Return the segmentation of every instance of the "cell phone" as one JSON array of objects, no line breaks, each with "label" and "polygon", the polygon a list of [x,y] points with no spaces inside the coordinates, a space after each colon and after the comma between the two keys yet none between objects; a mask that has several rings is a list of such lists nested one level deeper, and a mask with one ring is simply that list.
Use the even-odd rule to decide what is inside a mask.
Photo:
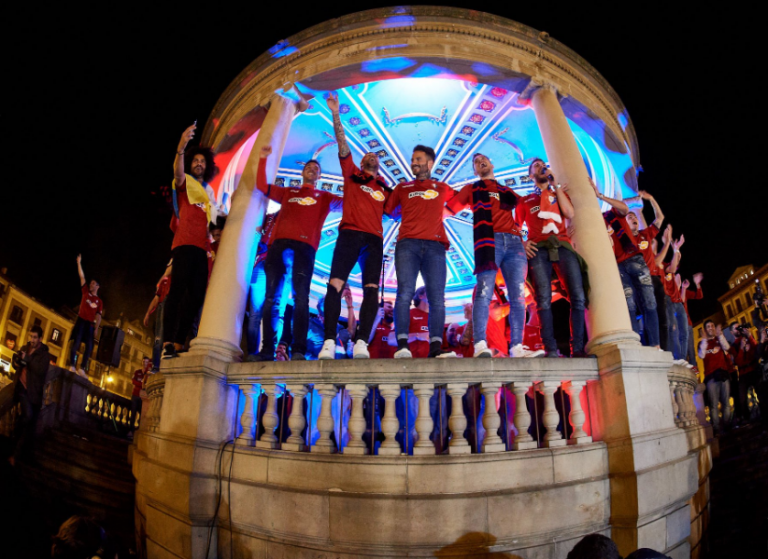
[{"label": "cell phone", "polygon": [[197,119],[195,119],[193,123],[193,126],[196,126],[197,124]]}]

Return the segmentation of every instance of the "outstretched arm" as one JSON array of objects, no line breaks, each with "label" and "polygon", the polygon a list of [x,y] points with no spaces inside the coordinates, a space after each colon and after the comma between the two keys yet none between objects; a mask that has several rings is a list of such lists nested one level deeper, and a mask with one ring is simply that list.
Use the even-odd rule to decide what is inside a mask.
[{"label": "outstretched arm", "polygon": [[676,273],[681,259],[680,247],[682,246],[685,240],[682,234],[678,240],[673,242],[672,245],[674,253],[673,258],[667,270],[672,273]]},{"label": "outstretched arm", "polygon": [[672,226],[668,225],[665,230],[662,236],[663,242],[663,246],[657,253],[655,258],[655,262],[657,267],[661,268],[671,243],[672,239]]},{"label": "outstretched arm", "polygon": [[347,143],[343,126],[340,119],[338,95],[334,92],[330,92],[327,101],[328,106],[332,113],[333,119],[335,137],[336,137],[340,157],[346,157],[351,153]]},{"label": "outstretched arm", "polygon": [[357,322],[354,309],[352,295],[349,290],[345,290],[343,296],[347,305],[348,313],[348,321],[347,330],[352,340],[354,340],[357,328]]},{"label": "outstretched arm", "polygon": [[605,196],[599,192],[598,188],[590,176],[589,181],[593,188],[595,192],[598,199],[607,203],[621,216],[626,216],[629,212],[629,208],[625,202],[620,200],[615,199]]},{"label": "outstretched arm", "polygon": [[81,256],[82,255],[78,254],[77,259],[76,257],[79,276],[80,277],[81,287],[85,285],[86,281],[85,277],[81,263]]},{"label": "outstretched arm", "polygon": [[659,205],[655,199],[652,195],[641,189],[639,192],[640,197],[644,200],[648,200],[650,202],[653,209],[655,218],[653,224],[658,228],[660,228],[663,222],[665,217]]},{"label": "outstretched arm", "polygon": [[183,132],[178,144],[176,155],[174,161],[174,177],[178,185],[185,179],[184,166],[184,155],[186,147],[190,140],[194,137],[194,133],[196,129],[196,125],[194,124],[189,127]]}]

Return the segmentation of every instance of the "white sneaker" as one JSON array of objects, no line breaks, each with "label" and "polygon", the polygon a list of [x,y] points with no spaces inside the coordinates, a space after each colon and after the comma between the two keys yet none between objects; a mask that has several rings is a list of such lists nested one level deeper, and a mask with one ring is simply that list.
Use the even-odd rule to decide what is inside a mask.
[{"label": "white sneaker", "polygon": [[436,356],[436,358],[440,359],[451,358],[456,358],[458,357],[456,353],[452,351],[450,352],[444,352]]},{"label": "white sneaker", "polygon": [[412,352],[407,348],[408,347],[397,350],[394,355],[394,358],[398,359],[401,358],[412,358]]},{"label": "white sneaker", "polygon": [[474,357],[479,358],[489,358],[493,355],[492,351],[488,346],[486,341],[482,340],[474,344]]},{"label": "white sneaker", "polygon": [[370,355],[368,349],[368,344],[362,340],[358,340],[355,344],[353,348],[353,359],[369,359]]},{"label": "white sneaker", "polygon": [[88,375],[82,368],[77,370],[77,374],[82,377],[84,378],[88,378]]},{"label": "white sneaker", "polygon": [[510,357],[515,358],[533,358],[538,357],[545,354],[545,350],[535,350],[533,351],[521,344],[517,344],[512,346],[510,350]]},{"label": "white sneaker", "polygon": [[321,350],[318,355],[318,360],[330,360],[335,359],[336,349],[336,344],[335,340],[331,339],[324,340],[324,342]]},{"label": "white sneaker", "polygon": [[70,372],[77,373],[77,371],[75,367],[76,366],[70,366],[69,369]]}]

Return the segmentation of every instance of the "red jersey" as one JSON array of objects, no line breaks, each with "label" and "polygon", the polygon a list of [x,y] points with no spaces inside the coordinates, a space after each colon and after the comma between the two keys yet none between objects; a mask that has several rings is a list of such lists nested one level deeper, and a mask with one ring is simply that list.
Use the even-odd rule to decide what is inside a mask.
[{"label": "red jersey", "polygon": [[756,364],[756,340],[749,334],[743,348],[738,337],[731,346],[728,352],[734,357],[734,363],[738,368],[738,373],[740,377],[750,373],[755,370]]},{"label": "red jersey", "polygon": [[351,153],[344,157],[339,157],[344,181],[344,207],[339,229],[350,229],[372,234],[382,237],[383,233],[382,218],[386,201],[391,191],[373,176],[361,170],[354,164]]},{"label": "red jersey", "polygon": [[679,288],[675,281],[674,274],[667,271],[662,277],[664,288],[666,295],[669,296],[672,302],[680,302],[680,297]]},{"label": "red jersey", "polygon": [[387,200],[384,211],[391,215],[399,206],[402,217],[399,233],[399,239],[407,238],[438,241],[448,249],[450,245],[443,224],[443,212],[445,203],[453,196],[453,191],[447,184],[429,179],[424,181],[417,180],[401,184],[397,186]]},{"label": "red jersey", "polygon": [[617,262],[620,263],[640,253],[638,245],[638,241],[632,233],[628,224],[625,216],[620,216],[617,211],[613,209],[603,213],[608,233],[613,238],[613,249]]},{"label": "red jersey", "polygon": [[659,230],[656,226],[652,224],[644,229],[639,231],[635,237],[635,241],[639,250],[643,257],[652,275],[661,276],[662,272],[655,263],[655,255],[652,248],[652,242],[658,234]]},{"label": "red jersey", "polygon": [[[442,350],[448,352],[454,351],[457,355],[457,356],[470,358],[474,356],[474,346],[471,339],[469,344],[465,345],[458,344],[454,345],[448,344],[447,335],[448,326],[444,327]],[[455,333],[456,337],[460,340],[462,338],[467,325],[456,326]]]},{"label": "red jersey", "polygon": [[298,187],[281,187],[268,184],[266,178],[266,169],[265,160],[261,158],[257,179],[257,188],[266,196],[272,200],[281,204],[281,211],[272,233],[271,240],[286,239],[295,240],[309,244],[316,250],[319,244],[321,231],[328,213],[332,210],[340,210],[342,206],[342,199],[324,191],[317,190],[311,186],[305,185]]},{"label": "red jersey", "polygon": [[173,216],[171,228],[175,233],[172,245],[172,249],[182,246],[191,245],[207,251],[208,233],[208,219],[203,204],[190,204],[186,190],[186,174],[183,182],[176,185],[179,216],[178,220]]},{"label": "red jersey", "polygon": [[[417,308],[411,308],[410,313],[409,334],[429,334],[429,329],[428,325],[429,313]],[[421,340],[417,340],[409,342],[409,348],[414,358],[424,358],[428,357],[429,351],[429,341]]]},{"label": "red jersey", "polygon": [[488,347],[497,350],[501,356],[507,356],[509,351],[510,337],[507,332],[508,318],[506,315],[495,322],[490,316],[486,328],[486,340]]},{"label": "red jersey", "polygon": [[383,322],[380,322],[375,331],[372,339],[368,346],[368,350],[372,359],[384,359],[393,358],[397,348],[388,344],[390,336],[394,337],[395,333],[391,325]]},{"label": "red jersey", "polygon": [[145,378],[147,374],[143,369],[139,369],[134,372],[132,379],[133,388],[132,396],[139,396],[144,384]]},{"label": "red jersey", "polygon": [[706,344],[706,352],[703,359],[704,365],[704,374],[705,378],[720,370],[727,372],[729,371],[730,367],[726,354],[717,338],[713,338],[711,339],[706,339],[701,342]]},{"label": "red jersey", "polygon": [[[498,183],[494,180],[483,180],[489,191],[491,202],[491,209],[494,233],[508,233],[522,237],[522,232],[516,223],[512,210],[501,210],[497,187]],[[473,183],[468,183],[448,202],[447,206],[452,212],[456,213],[467,207],[472,205],[473,199],[472,195]],[[515,196],[519,199],[519,197],[515,192]]]},{"label": "red jersey", "polygon": [[103,302],[99,297],[90,293],[87,283],[81,286],[82,296],[78,316],[89,323],[94,323],[96,319],[96,314],[102,314],[103,310]]},{"label": "red jersey", "polygon": [[[549,221],[540,218],[538,214],[540,210],[541,198],[540,194],[533,193],[518,200],[515,212],[516,218],[516,223],[521,226],[526,222],[528,226],[528,240],[534,243],[546,241],[553,234],[547,233],[542,235],[542,229]],[[563,224],[558,224],[558,228],[561,232],[557,236],[558,240],[565,242],[571,243],[565,224],[565,219],[563,219]],[[556,196],[553,205],[558,207]]]},{"label": "red jersey", "polygon": [[700,286],[694,291],[689,289],[686,290],[686,296],[683,302],[688,318],[688,322],[691,327],[693,324],[688,313],[688,301],[691,300],[703,299],[703,292]]}]

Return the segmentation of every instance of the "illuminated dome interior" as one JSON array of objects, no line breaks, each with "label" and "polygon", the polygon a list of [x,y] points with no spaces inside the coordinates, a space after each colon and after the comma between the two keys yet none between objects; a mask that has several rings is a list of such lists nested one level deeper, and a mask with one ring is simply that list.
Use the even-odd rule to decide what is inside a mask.
[{"label": "illuminated dome interior", "polygon": [[[347,86],[338,90],[342,122],[356,164],[368,150],[379,154],[381,172],[391,185],[411,180],[410,159],[413,146],[420,144],[432,146],[437,154],[433,176],[457,189],[473,179],[471,156],[477,152],[485,153],[494,164],[496,179],[524,195],[532,188],[526,170],[532,158],[546,155],[533,110],[518,103],[518,94],[497,85],[484,84],[474,76],[446,76],[423,62],[415,72],[407,59],[386,59],[387,68],[371,68],[379,75],[386,71],[386,78]],[[300,86],[301,91],[314,96],[308,109],[295,117],[279,167],[276,185],[299,185],[303,163],[310,159],[320,160],[323,174],[316,187],[343,196],[342,181],[331,115],[324,101],[327,92]],[[565,112],[589,172],[603,193],[618,198],[633,197],[636,187],[634,167],[628,146],[606,133],[604,125],[573,103]],[[466,210],[444,221],[450,240],[446,294],[447,320],[463,320],[462,305],[470,300],[475,281],[472,272],[474,265],[471,211]],[[317,257],[311,292],[312,306],[325,292],[341,214],[332,212],[327,219]],[[226,205],[241,173],[257,133],[244,136],[242,145],[225,164],[225,170],[216,185],[219,199]],[[385,254],[393,258],[400,223],[384,217]],[[388,263],[385,273],[386,298],[394,300],[396,281],[395,267]],[[361,274],[356,265],[349,282],[357,301],[362,297]],[[405,70],[397,64],[410,70],[408,77],[393,77],[390,73]],[[280,207],[271,202],[268,212],[276,211]],[[623,114],[618,118],[623,128],[627,121]],[[327,85],[321,79],[311,85]]]}]

